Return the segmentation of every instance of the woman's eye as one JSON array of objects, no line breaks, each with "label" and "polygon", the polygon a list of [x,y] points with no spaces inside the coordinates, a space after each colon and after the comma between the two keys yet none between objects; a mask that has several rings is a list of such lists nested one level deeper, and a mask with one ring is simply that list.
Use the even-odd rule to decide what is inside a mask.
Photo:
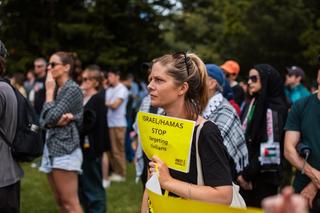
[{"label": "woman's eye", "polygon": [[155,81],[155,82],[159,83],[163,82],[163,80],[158,78],[154,79]]}]

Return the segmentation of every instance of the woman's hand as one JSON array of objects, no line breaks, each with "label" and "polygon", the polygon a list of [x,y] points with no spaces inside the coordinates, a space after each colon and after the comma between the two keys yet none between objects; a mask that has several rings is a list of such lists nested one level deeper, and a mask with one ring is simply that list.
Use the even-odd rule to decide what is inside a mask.
[{"label": "woman's hand", "polygon": [[53,101],[54,97],[54,92],[56,87],[56,83],[52,76],[52,74],[50,70],[47,72],[46,83],[45,81],[46,93],[46,102],[49,102]]},{"label": "woman's hand", "polygon": [[312,183],[314,182],[310,182],[300,193],[303,198],[305,198],[308,203],[309,207],[312,208],[312,204],[314,199],[316,195],[318,190],[316,186]]},{"label": "woman's hand", "polygon": [[170,174],[167,166],[161,159],[156,156],[153,156],[150,163],[149,164],[150,168],[149,170],[151,174],[158,172],[159,176],[158,178],[161,186],[163,189],[167,189],[167,187],[166,187],[170,181],[174,180],[173,179]]},{"label": "woman's hand", "polygon": [[237,181],[242,188],[246,190],[252,190],[253,186],[252,188],[252,184],[251,182],[247,182],[243,177],[241,174],[239,177],[238,175]]},{"label": "woman's hand", "polygon": [[67,114],[63,114],[60,118],[57,124],[59,126],[64,126],[68,124],[75,119],[74,118],[74,117],[72,113],[65,113]]},{"label": "woman's hand", "polygon": [[311,175],[308,175],[309,177],[312,181],[317,187],[319,190],[320,188],[320,171],[319,171],[316,169],[312,168],[311,171]]}]

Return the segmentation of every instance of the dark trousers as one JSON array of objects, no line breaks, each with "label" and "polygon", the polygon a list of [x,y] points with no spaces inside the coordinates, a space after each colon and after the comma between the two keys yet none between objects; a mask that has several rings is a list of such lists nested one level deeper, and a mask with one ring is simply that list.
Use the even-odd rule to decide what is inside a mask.
[{"label": "dark trousers", "polygon": [[19,181],[16,183],[8,186],[2,187],[0,189],[0,212],[3,213],[18,213],[20,210],[20,181]]},{"label": "dark trousers", "polygon": [[86,213],[106,213],[106,193],[102,185],[102,157],[98,157],[93,159],[89,159],[84,156],[82,167],[83,173],[79,177],[79,196],[81,204],[83,208]]},{"label": "dark trousers", "polygon": [[256,207],[261,208],[261,201],[265,198],[269,196],[276,195],[278,192],[278,185],[276,185],[268,183],[258,181],[253,183],[253,190],[245,190],[241,189],[240,192],[240,193],[243,197],[248,207]]}]

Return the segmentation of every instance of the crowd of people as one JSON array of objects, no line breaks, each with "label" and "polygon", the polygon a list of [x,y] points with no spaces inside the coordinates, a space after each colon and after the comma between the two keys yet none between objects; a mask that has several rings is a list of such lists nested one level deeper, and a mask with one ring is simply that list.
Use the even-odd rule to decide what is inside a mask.
[{"label": "crowd of people", "polygon": [[[209,63],[205,64],[196,54],[180,52],[165,55],[143,64],[149,84],[136,80],[133,74],[124,75],[117,69],[102,70],[98,65],[90,65],[81,70],[81,64],[75,53],[58,51],[52,54],[48,60],[44,58],[36,58],[32,69],[23,74],[17,73],[11,76],[10,82],[33,104],[40,126],[44,129],[43,136],[45,145],[39,170],[47,174],[48,181],[61,212],[107,212],[106,191],[112,181],[126,183],[127,161],[135,161],[137,178],[141,180],[143,187],[152,173],[158,172],[161,188],[173,196],[202,201],[227,205],[232,203],[232,189],[234,182],[240,186],[240,193],[249,207],[265,207],[267,212],[272,212],[273,207],[280,209],[289,203],[270,198],[278,193],[286,186],[293,186],[295,192],[300,194],[299,199],[294,198],[292,191],[285,189],[283,195],[285,200],[306,200],[310,212],[320,212],[320,166],[318,156],[320,150],[318,145],[320,124],[320,93],[315,86],[313,90],[308,90],[303,84],[305,73],[302,68],[295,66],[288,66],[284,82],[279,72],[271,64],[259,64],[252,66],[247,75],[247,81],[238,82],[241,67],[235,60],[229,60],[220,65]],[[192,141],[189,173],[185,173],[172,170],[156,155],[149,159],[144,154],[137,136],[138,132],[135,120],[138,111],[142,111],[195,121],[196,125]],[[6,146],[0,137],[0,210],[6,212],[19,212],[20,182],[23,176],[23,170],[10,154],[10,148]],[[14,94],[7,82],[0,82],[0,129],[10,140],[14,139],[17,103],[14,99]],[[0,77],[5,78],[5,64],[6,50],[4,44],[0,41]],[[142,201],[141,212],[146,213],[152,206],[145,191]],[[307,149],[311,154],[306,159],[303,151]],[[316,81],[320,84],[320,67]],[[302,143],[305,149],[298,149]]]}]

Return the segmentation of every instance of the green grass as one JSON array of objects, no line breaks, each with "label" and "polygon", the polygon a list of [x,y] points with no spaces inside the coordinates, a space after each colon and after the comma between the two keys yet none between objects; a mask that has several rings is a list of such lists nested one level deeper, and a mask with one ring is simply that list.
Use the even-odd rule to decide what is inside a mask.
[{"label": "green grass", "polygon": [[[25,176],[22,181],[21,192],[21,213],[54,213],[59,212],[57,205],[54,200],[53,195],[49,186],[46,175],[34,168],[30,168],[30,164],[24,164],[23,168],[25,172]],[[135,178],[135,172],[134,167],[132,163],[128,164],[127,178],[126,182],[120,183],[112,183],[110,188],[107,191],[107,203],[108,213],[134,213],[139,212],[142,195],[142,187],[141,183],[136,184],[134,180]]]}]

